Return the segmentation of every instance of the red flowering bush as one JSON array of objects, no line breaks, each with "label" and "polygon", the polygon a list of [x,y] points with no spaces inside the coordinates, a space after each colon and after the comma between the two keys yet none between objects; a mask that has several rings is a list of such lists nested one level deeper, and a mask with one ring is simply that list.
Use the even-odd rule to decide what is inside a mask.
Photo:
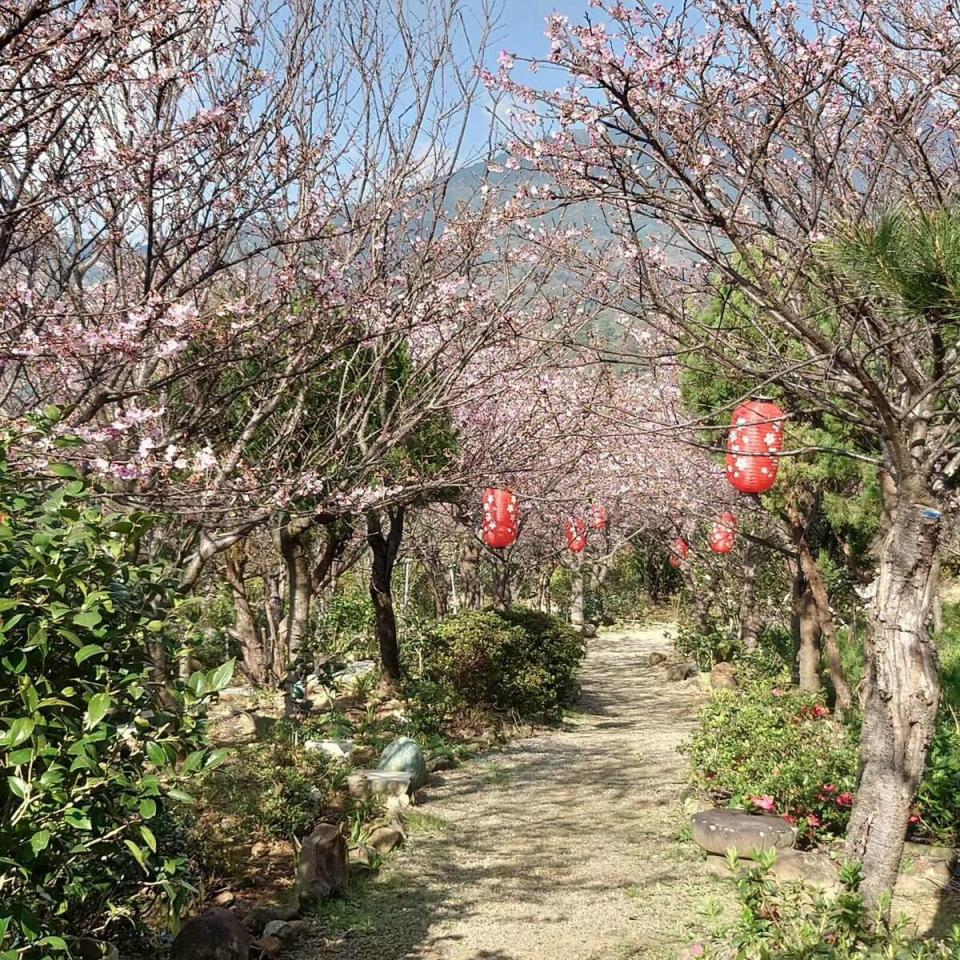
[{"label": "red flowering bush", "polygon": [[839,834],[844,830],[854,798],[857,767],[857,743],[848,729],[834,720],[829,709],[818,698],[793,690],[757,684],[742,691],[718,691],[700,713],[698,727],[683,748],[691,761],[693,783],[716,800],[759,812],[778,813],[797,826],[803,837],[821,833]]}]

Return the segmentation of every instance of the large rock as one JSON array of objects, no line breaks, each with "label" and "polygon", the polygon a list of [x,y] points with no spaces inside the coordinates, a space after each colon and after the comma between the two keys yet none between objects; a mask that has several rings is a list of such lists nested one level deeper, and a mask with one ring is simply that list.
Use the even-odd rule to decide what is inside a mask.
[{"label": "large rock", "polygon": [[372,830],[368,838],[368,844],[380,854],[384,855],[392,851],[403,843],[405,838],[404,834],[400,829],[390,826],[379,826]]},{"label": "large rock", "polygon": [[297,893],[300,904],[314,903],[342,893],[346,888],[348,872],[348,846],[338,827],[330,824],[321,824],[303,841],[297,875]]},{"label": "large rock", "polygon": [[768,851],[772,849],[787,849],[793,846],[796,833],[794,828],[778,817],[754,815],[739,811],[723,809],[697,813],[691,819],[693,839],[698,845],[709,853],[724,854],[731,849],[735,850],[738,856],[745,859],[752,859],[755,850]]},{"label": "large rock", "polygon": [[428,775],[424,756],[418,744],[412,739],[408,737],[400,737],[387,746],[381,755],[377,770],[393,773],[403,772],[411,774],[410,790],[418,790],[426,784]]},{"label": "large rock", "polygon": [[734,671],[733,665],[727,662],[718,662],[713,667],[710,674],[710,685],[715,689],[721,689],[736,690],[738,686]]},{"label": "large rock", "polygon": [[170,960],[247,960],[252,944],[252,938],[246,927],[229,911],[221,908],[214,908],[185,924],[171,947]]}]

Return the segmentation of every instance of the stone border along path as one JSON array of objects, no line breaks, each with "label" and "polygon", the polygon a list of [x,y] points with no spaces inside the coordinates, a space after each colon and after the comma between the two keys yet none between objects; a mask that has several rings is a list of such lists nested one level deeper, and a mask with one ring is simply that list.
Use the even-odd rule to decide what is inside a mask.
[{"label": "stone border along path", "polygon": [[390,858],[379,874],[343,900],[323,907],[323,939],[298,945],[297,960],[627,960],[631,958],[672,958],[710,923],[701,911],[712,896],[729,899],[729,885],[704,875],[693,843],[680,843],[685,764],[676,750],[692,726],[697,705],[707,697],[698,681],[666,682],[663,667],[648,667],[649,652],[669,646],[662,625],[623,633],[606,632],[590,642],[582,674],[583,702],[562,731],[547,731],[435,777],[411,812],[407,845]]}]

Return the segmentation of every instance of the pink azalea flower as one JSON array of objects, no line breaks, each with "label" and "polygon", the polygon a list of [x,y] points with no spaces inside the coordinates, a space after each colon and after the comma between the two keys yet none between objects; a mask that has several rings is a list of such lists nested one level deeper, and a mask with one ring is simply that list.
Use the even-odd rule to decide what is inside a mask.
[{"label": "pink azalea flower", "polygon": [[754,806],[766,812],[774,812],[776,804],[773,797],[768,795],[764,795],[762,796],[753,796],[749,799]]}]

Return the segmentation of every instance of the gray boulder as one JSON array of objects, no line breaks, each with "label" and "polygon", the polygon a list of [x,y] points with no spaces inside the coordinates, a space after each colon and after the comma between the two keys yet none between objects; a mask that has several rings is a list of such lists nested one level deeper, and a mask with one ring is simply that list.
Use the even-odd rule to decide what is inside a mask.
[{"label": "gray boulder", "polygon": [[297,892],[300,905],[317,902],[342,893],[346,888],[348,872],[348,846],[338,827],[331,824],[320,824],[303,840],[297,874]]},{"label": "gray boulder", "polygon": [[597,633],[597,628],[596,624],[589,622],[584,622],[581,629],[582,635],[586,638],[591,639],[596,637]]},{"label": "gray boulder", "polygon": [[679,681],[689,679],[698,675],[699,671],[698,665],[692,661],[676,663],[668,664],[666,668],[666,678],[671,681]]},{"label": "gray boulder", "polygon": [[409,737],[400,737],[387,746],[381,755],[377,768],[378,770],[393,773],[411,773],[410,789],[414,791],[419,789],[426,784],[428,775],[424,756],[418,744]]},{"label": "gray boulder", "polygon": [[390,826],[379,826],[372,830],[368,838],[368,844],[381,855],[387,854],[402,844],[405,838],[403,833],[400,829]]},{"label": "gray boulder", "polygon": [[229,911],[221,908],[214,908],[185,924],[171,947],[170,960],[247,960],[252,944],[252,938],[246,927]]},{"label": "gray boulder", "polygon": [[732,848],[740,858],[751,859],[755,851],[765,851],[790,848],[794,845],[796,830],[779,817],[747,814],[741,811],[722,809],[697,813],[691,819],[693,839],[698,845],[709,853],[724,854]]}]

